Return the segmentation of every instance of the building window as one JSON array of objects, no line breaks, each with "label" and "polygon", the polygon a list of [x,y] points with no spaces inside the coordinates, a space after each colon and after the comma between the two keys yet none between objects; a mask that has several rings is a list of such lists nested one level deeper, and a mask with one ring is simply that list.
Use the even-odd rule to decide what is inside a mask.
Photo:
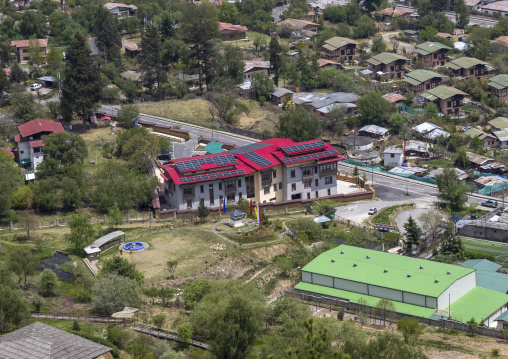
[{"label": "building window", "polygon": [[277,190],[277,185],[276,182],[273,186],[274,190],[275,193]]},{"label": "building window", "polygon": [[204,187],[202,184],[200,187],[200,193],[204,193]]},{"label": "building window", "polygon": [[262,181],[265,182],[271,182],[272,177],[271,173],[265,173],[263,174],[262,175]]},{"label": "building window", "polygon": [[[283,187],[283,183],[281,182],[279,182],[279,188],[282,189]],[[507,141],[507,143],[508,143],[508,142]]]},{"label": "building window", "polygon": [[319,196],[318,191],[315,191],[315,197],[318,198]]},{"label": "building window", "polygon": [[317,179],[315,179],[315,186],[318,186],[319,184],[319,180]]},{"label": "building window", "polygon": [[192,187],[188,188],[183,188],[183,195],[193,195],[194,193],[194,188]]},{"label": "building window", "polygon": [[233,193],[229,194],[227,194],[227,202],[235,202],[235,194]]},{"label": "building window", "polygon": [[219,183],[219,190],[222,190],[222,183]]},{"label": "building window", "polygon": [[277,173],[275,169],[273,172],[273,178],[275,179],[277,177]]},{"label": "building window", "polygon": [[296,171],[295,170],[291,170],[290,173],[291,178],[295,178],[296,176]]},{"label": "building window", "polygon": [[270,187],[268,186],[266,187],[264,187],[264,194],[267,195],[270,193]]},{"label": "building window", "polygon": [[390,154],[390,157],[393,158],[396,156],[394,154]]},{"label": "building window", "polygon": [[292,191],[296,191],[296,183],[292,183],[291,185],[291,189]]},{"label": "building window", "polygon": [[213,184],[210,184],[209,187],[209,191],[210,205],[214,205],[214,193]]},{"label": "building window", "polygon": [[238,180],[238,187],[241,187],[241,180]]},{"label": "building window", "polygon": [[332,184],[332,176],[328,176],[330,177],[326,177],[325,180],[325,184]]},{"label": "building window", "polygon": [[314,174],[312,172],[312,168],[306,168],[304,169],[303,170],[303,176],[306,176]]},{"label": "building window", "polygon": [[304,181],[304,188],[310,188],[311,186],[312,181],[308,180],[310,181]]},{"label": "building window", "polygon": [[243,195],[241,191],[239,194],[239,198],[243,198]]},{"label": "building window", "polygon": [[187,209],[192,209],[192,200],[188,200],[187,203]]},{"label": "building window", "polygon": [[327,195],[330,196],[331,194],[331,190],[329,187],[327,190]]},{"label": "building window", "polygon": [[307,199],[310,199],[310,193],[307,193]]}]

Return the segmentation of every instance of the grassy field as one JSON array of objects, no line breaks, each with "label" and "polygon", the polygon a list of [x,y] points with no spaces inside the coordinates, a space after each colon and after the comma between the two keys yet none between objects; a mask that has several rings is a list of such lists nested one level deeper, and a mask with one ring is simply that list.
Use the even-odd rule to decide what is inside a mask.
[{"label": "grassy field", "polygon": [[492,255],[496,257],[496,262],[503,264],[508,266],[508,244],[505,244],[497,242],[486,241],[482,241],[471,239],[465,239],[464,237],[463,241],[467,251],[479,252],[486,253]]}]

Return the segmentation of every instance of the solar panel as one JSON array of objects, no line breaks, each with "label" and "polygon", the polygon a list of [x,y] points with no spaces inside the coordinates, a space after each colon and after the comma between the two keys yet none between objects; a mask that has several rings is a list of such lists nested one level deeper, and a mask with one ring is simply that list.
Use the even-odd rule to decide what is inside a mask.
[{"label": "solar panel", "polygon": [[227,165],[236,164],[237,162],[234,156],[230,154],[224,154],[226,155],[217,156],[213,157],[201,158],[179,162],[176,163],[177,168],[182,172],[201,169],[203,165],[213,163],[217,166],[222,166]]},{"label": "solar panel", "polygon": [[245,157],[253,162],[257,165],[261,167],[267,167],[273,165],[273,163],[255,152],[248,152],[243,154]]},{"label": "solar panel", "polygon": [[195,182],[198,181],[207,180],[211,180],[224,177],[236,175],[245,174],[245,170],[235,170],[231,171],[226,171],[208,174],[199,175],[190,177],[182,178],[180,180],[181,183]]},{"label": "solar panel", "polygon": [[309,143],[296,145],[288,147],[283,148],[283,150],[286,154],[290,154],[298,152],[321,148],[326,146],[324,142],[322,141],[317,141],[315,142]]},{"label": "solar panel", "polygon": [[252,151],[267,147],[267,146],[271,146],[271,144],[267,144],[253,143],[255,144],[251,144],[247,145],[228,151],[228,153],[233,154],[241,154]]},{"label": "solar panel", "polygon": [[330,156],[338,154],[338,153],[339,152],[334,149],[330,149],[324,152],[310,154],[301,156],[294,157],[288,158],[290,157],[284,157],[280,159],[286,164],[290,163],[306,160],[324,157]]}]

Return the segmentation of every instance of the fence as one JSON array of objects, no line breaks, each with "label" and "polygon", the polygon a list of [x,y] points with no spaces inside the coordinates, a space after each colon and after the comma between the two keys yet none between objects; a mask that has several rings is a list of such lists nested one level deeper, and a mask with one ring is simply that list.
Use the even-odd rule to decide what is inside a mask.
[{"label": "fence", "polygon": [[210,345],[200,339],[195,338],[191,338],[190,342],[186,342],[178,338],[178,332],[160,329],[145,325],[139,324],[131,328],[135,331],[145,334],[149,335],[154,336],[160,339],[164,339],[188,344],[192,346],[198,347],[206,350],[210,348]]},{"label": "fence", "polygon": [[128,319],[124,318],[114,318],[109,316],[87,315],[76,315],[53,313],[43,313],[33,312],[29,315],[33,318],[55,319],[60,320],[70,320],[85,321],[105,323],[125,323],[129,321]]},{"label": "fence", "polygon": [[230,132],[244,136],[255,138],[260,140],[264,140],[272,138],[272,136],[257,132],[243,129],[240,129],[226,124],[225,127]]},{"label": "fence", "polygon": [[[303,300],[307,302],[314,302],[319,305],[323,304],[340,307],[353,312],[361,312],[367,314],[372,319],[395,321],[404,317],[415,318],[419,320],[423,324],[441,327],[467,332],[469,331],[469,326],[465,323],[454,320],[441,318],[442,319],[435,319],[419,317],[401,313],[386,310],[350,302],[348,299],[315,294],[299,290],[294,289],[285,291],[284,296],[291,297]],[[497,338],[507,338],[502,332],[494,328],[479,326],[477,333],[481,335]]]}]

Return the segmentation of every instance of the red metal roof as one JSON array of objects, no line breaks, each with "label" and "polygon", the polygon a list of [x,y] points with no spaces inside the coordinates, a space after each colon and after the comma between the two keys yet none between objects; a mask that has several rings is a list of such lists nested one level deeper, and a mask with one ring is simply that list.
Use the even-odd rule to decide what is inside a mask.
[{"label": "red metal roof", "polygon": [[233,31],[243,32],[248,31],[248,28],[246,26],[236,25],[229,23],[227,23],[219,22],[219,31],[226,31],[224,30]]},{"label": "red metal roof", "polygon": [[61,123],[52,121],[45,119],[35,119],[33,120],[18,126],[18,129],[22,137],[27,137],[38,133],[45,132],[55,133],[64,132],[64,129]]},{"label": "red metal roof", "polygon": [[[11,46],[13,46],[17,48],[28,48],[29,46],[29,41],[31,40],[14,40],[16,41],[11,41]],[[46,47],[47,47],[48,41],[48,39],[39,39],[39,46],[43,48]]]},{"label": "red metal roof", "polygon": [[15,157],[15,156],[11,148],[1,147],[0,146],[0,150],[6,153],[13,158]]},{"label": "red metal roof", "polygon": [[296,143],[290,139],[278,138],[274,138],[254,144],[240,147],[228,152],[223,153],[171,160],[168,165],[161,166],[162,176],[166,181],[172,180],[177,184],[188,184],[231,177],[245,176],[257,171],[283,164],[289,164],[306,161],[316,161],[336,162],[344,159],[331,145],[318,140],[314,140]]},{"label": "red metal roof", "polygon": [[35,141],[30,141],[30,147],[32,148],[41,147],[45,146],[45,145],[42,140],[33,140]]}]

